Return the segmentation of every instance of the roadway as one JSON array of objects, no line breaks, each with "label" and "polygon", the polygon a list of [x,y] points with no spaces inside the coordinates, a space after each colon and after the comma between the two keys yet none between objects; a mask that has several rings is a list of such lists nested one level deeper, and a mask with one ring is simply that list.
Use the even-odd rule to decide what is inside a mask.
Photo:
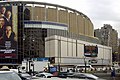
[{"label": "roadway", "polygon": [[[100,78],[107,80],[120,80],[120,73],[116,73],[116,77],[114,78],[111,77],[111,73],[92,73],[95,75],[99,77]],[[34,80],[87,80],[85,79],[79,79],[67,78],[63,78],[53,77],[51,78],[41,78],[31,79]]]},{"label": "roadway", "polygon": [[108,73],[92,73],[95,75],[101,78],[108,80],[120,80],[120,73],[116,73],[116,77],[115,78],[111,77],[111,73],[110,72]]}]

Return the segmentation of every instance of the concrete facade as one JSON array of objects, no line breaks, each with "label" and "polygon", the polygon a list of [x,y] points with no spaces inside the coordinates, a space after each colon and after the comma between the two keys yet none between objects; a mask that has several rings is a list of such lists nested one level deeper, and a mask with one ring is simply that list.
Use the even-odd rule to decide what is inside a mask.
[{"label": "concrete facade", "polygon": [[[94,59],[98,62],[96,63],[91,63],[91,65],[111,65],[112,63],[112,48],[110,47],[105,46],[98,44],[88,42],[74,39],[63,37],[55,35],[53,36],[47,37],[45,40],[45,56],[48,57],[55,57],[55,64],[58,64],[59,63],[63,65],[73,65],[84,64],[84,58],[87,62],[87,64],[89,60]],[[85,57],[84,54],[84,45],[95,45],[93,46],[97,45],[98,47],[98,56],[96,57]]]}]

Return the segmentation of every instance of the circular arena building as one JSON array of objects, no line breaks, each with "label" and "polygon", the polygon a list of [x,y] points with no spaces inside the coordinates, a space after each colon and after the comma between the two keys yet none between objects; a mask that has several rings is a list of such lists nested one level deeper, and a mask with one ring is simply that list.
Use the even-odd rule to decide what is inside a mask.
[{"label": "circular arena building", "polygon": [[[84,54],[84,45],[99,46],[96,44],[100,44],[98,39],[94,37],[94,28],[93,24],[89,18],[84,14],[83,13],[71,8],[59,5],[41,2],[37,2],[19,1],[11,1],[9,2],[0,2],[0,12],[1,10],[0,16],[0,20],[4,19],[4,22],[0,24],[5,28],[1,28],[1,34],[4,34],[0,36],[1,41],[0,48],[0,60],[1,66],[3,62],[4,63],[11,65],[19,65],[24,60],[22,59],[47,58],[49,60],[53,59],[53,62],[50,63],[56,64],[59,63],[63,64],[65,64],[61,62],[63,57],[63,62],[67,62],[64,59],[69,57],[69,59],[71,58],[75,58],[79,59],[83,58]],[[11,26],[10,28],[12,36],[12,37],[9,38],[4,36],[7,35],[7,31],[5,31],[9,28],[6,26]],[[8,12],[11,13],[9,21],[7,18]],[[103,58],[99,57],[98,60],[101,59],[103,60]],[[72,63],[65,63],[66,66],[67,65]],[[77,43],[82,44],[81,47]],[[66,42],[65,45],[63,45],[65,41]],[[80,52],[82,55],[82,56],[78,53]],[[98,56],[94,56],[95,59]],[[110,60],[111,57],[107,58]],[[53,42],[57,40],[59,41],[55,42]],[[55,47],[59,46],[57,49]],[[78,47],[79,47],[81,52],[79,50]],[[63,48],[65,49],[67,50],[63,50]],[[108,49],[111,50],[111,49],[112,48]],[[63,46],[65,47],[60,47]],[[110,47],[106,48],[107,49]],[[90,59],[89,57],[88,60]],[[80,62],[76,63],[77,64]]]}]

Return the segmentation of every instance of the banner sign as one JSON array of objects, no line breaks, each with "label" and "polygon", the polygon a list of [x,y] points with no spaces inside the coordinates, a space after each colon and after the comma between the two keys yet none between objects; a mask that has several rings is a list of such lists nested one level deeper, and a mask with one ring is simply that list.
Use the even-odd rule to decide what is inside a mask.
[{"label": "banner sign", "polygon": [[97,57],[98,55],[98,47],[96,46],[84,45],[84,56],[89,57]]},{"label": "banner sign", "polygon": [[18,52],[17,47],[17,41],[18,43],[17,38],[17,15],[16,17],[17,13],[17,6],[0,6],[0,58],[17,58],[17,50]]}]

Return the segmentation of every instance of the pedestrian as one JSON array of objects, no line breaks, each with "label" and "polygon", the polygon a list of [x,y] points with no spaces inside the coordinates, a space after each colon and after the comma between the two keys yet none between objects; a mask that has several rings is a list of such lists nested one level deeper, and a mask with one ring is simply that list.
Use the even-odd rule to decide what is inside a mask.
[{"label": "pedestrian", "polygon": [[111,72],[111,76],[113,79],[114,80],[115,80],[116,73],[115,72],[115,68],[113,68]]}]

